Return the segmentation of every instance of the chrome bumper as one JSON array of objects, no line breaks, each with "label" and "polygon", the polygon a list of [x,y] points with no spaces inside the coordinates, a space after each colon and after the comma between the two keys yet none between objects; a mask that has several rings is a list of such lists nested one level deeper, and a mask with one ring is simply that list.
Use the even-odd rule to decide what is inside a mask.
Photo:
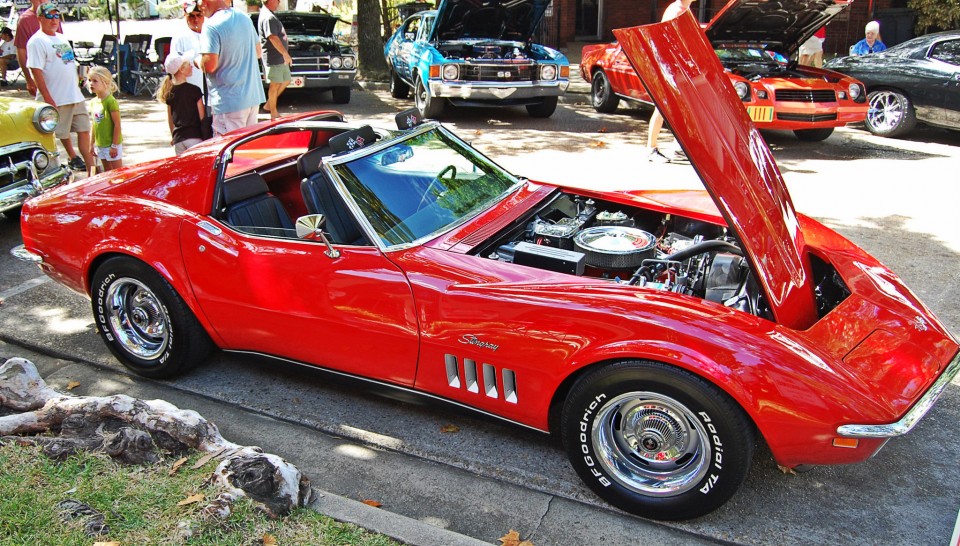
[{"label": "chrome bumper", "polygon": [[928,390],[907,413],[903,418],[896,422],[887,424],[869,425],[848,424],[838,427],[837,432],[840,436],[859,438],[889,438],[903,435],[909,432],[929,411],[946,388],[960,372],[960,353],[958,353],[949,364],[944,372]]},{"label": "chrome bumper", "polygon": [[506,100],[522,100],[556,96],[558,97],[564,94],[569,84],[569,80],[559,80],[541,83],[523,82],[510,83],[506,82],[456,82],[436,80],[429,80],[430,94],[438,98],[491,101]]},{"label": "chrome bumper", "polygon": [[[0,187],[0,213],[19,207],[28,199],[42,193],[50,188],[72,181],[74,175],[67,167],[58,165],[54,168],[48,168],[44,174],[37,173],[36,168],[30,160],[15,163],[7,156],[5,165],[0,159],[0,178],[13,180]],[[53,155],[50,160],[57,163],[57,156]]]}]

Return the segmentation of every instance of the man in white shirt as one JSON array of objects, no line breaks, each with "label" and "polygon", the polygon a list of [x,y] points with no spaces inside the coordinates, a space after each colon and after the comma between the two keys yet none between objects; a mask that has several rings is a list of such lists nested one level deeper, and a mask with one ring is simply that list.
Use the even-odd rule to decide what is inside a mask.
[{"label": "man in white shirt", "polygon": [[[38,7],[37,16],[40,23],[40,31],[35,33],[27,43],[28,65],[37,87],[37,100],[41,100],[57,108],[60,116],[60,122],[55,133],[63,145],[70,159],[69,164],[70,168],[81,171],[86,170],[86,165],[92,165],[90,138],[91,125],[84,98],[80,89],[76,58],[71,45],[57,30],[60,26],[60,12],[55,4],[48,2]],[[78,145],[83,158],[78,155],[71,141],[71,132],[76,132]]]},{"label": "man in white shirt", "polygon": [[3,27],[0,31],[0,86],[4,86],[8,85],[6,78],[7,69],[10,62],[15,61],[16,57],[16,48],[14,44],[14,38],[13,33],[8,27]]},{"label": "man in white shirt", "polygon": [[[204,22],[204,15],[196,2],[187,2],[183,7],[186,26],[172,39],[170,51],[183,56],[194,56],[200,51],[200,39],[202,26]],[[203,73],[199,70],[195,70],[185,81],[203,90]]]}]

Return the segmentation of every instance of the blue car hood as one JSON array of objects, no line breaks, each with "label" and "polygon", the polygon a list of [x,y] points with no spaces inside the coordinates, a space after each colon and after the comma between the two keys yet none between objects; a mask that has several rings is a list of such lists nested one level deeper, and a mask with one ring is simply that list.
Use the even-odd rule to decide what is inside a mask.
[{"label": "blue car hood", "polygon": [[544,15],[550,0],[441,0],[430,41],[446,41],[464,39],[486,39],[528,42]]}]

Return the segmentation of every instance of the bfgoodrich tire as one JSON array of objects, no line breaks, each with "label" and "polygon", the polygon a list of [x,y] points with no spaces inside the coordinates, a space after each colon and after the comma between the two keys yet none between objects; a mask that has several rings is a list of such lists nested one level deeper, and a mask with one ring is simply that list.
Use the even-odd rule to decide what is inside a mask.
[{"label": "bfgoodrich tire", "polygon": [[683,520],[707,514],[728,501],[741,486],[751,465],[754,443],[754,429],[742,410],[724,393],[703,379],[683,370],[655,362],[633,361],[603,366],[579,379],[572,388],[563,408],[561,426],[563,441],[572,465],[588,486],[603,499],[624,510],[648,518],[667,520]]},{"label": "bfgoodrich tire", "polygon": [[149,266],[133,258],[115,257],[104,262],[96,271],[92,280],[92,308],[100,335],[112,353],[126,366],[139,375],[155,378],[167,378],[182,373],[204,360],[214,347],[212,342],[191,311],[169,283]]}]

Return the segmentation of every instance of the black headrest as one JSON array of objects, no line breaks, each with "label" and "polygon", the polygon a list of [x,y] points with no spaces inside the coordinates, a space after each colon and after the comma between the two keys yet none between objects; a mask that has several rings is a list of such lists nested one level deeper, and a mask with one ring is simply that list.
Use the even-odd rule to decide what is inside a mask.
[{"label": "black headrest", "polygon": [[269,193],[269,188],[265,181],[259,173],[253,171],[230,179],[226,181],[223,187],[223,194],[224,204],[228,205],[242,201],[251,197]]},{"label": "black headrest", "polygon": [[419,125],[423,122],[423,118],[418,108],[412,108],[398,113],[395,117],[396,124],[400,130],[405,130]]},{"label": "black headrest", "polygon": [[297,163],[298,172],[301,178],[307,178],[319,171],[320,164],[322,157],[330,155],[333,153],[330,146],[322,146],[308,151],[303,154],[298,158]]},{"label": "black headrest", "polygon": [[338,153],[357,149],[372,144],[377,140],[377,136],[371,126],[367,125],[357,129],[345,132],[330,138],[328,143],[334,153]]}]

